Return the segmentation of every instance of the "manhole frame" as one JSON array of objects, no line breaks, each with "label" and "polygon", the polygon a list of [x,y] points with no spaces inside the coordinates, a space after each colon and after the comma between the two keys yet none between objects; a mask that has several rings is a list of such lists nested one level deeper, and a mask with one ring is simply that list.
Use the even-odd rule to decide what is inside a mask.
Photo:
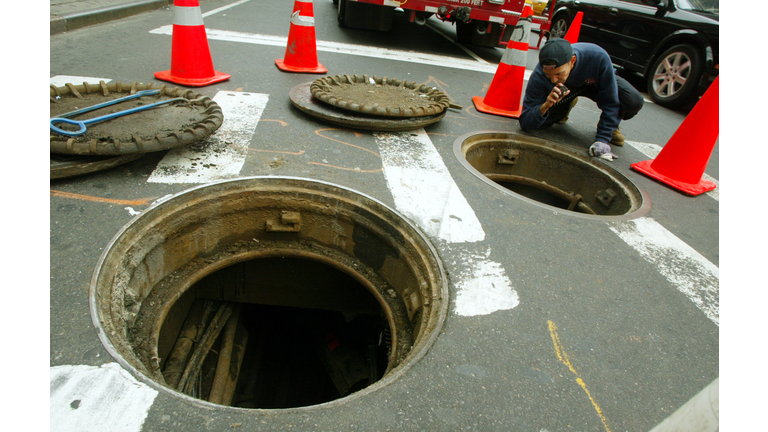
[{"label": "manhole frame", "polygon": [[[157,391],[199,407],[231,412],[261,414],[300,413],[336,407],[364,397],[396,381],[425,356],[440,334],[447,318],[450,302],[447,273],[436,248],[421,229],[399,212],[382,202],[366,194],[344,186],[320,180],[287,176],[249,176],[217,181],[187,189],[160,199],[129,221],[113,236],[104,249],[94,269],[89,288],[89,310],[92,322],[102,345],[113,359],[134,377]],[[437,287],[443,303],[436,310],[436,318],[433,330],[424,335],[418,346],[413,347],[403,361],[387,375],[363,389],[349,395],[330,401],[314,405],[281,409],[267,408],[245,408],[221,405],[195,398],[160,384],[140,371],[123,357],[107,335],[106,330],[101,324],[96,290],[102,268],[114,246],[131,227],[141,221],[142,217],[169,201],[186,194],[221,184],[248,181],[251,180],[280,180],[309,182],[332,188],[336,188],[371,201],[409,227],[413,234],[417,236],[430,253],[436,266],[433,270],[440,276],[440,282]],[[216,267],[212,272],[222,269],[225,265]],[[360,275],[347,273],[354,279]]]},{"label": "manhole frame", "polygon": [[[453,149],[455,157],[469,172],[482,181],[507,195],[552,212],[556,215],[562,215],[594,220],[611,221],[625,221],[642,217],[650,211],[651,205],[651,199],[647,192],[639,187],[626,176],[597,159],[582,153],[567,145],[529,135],[521,134],[509,131],[493,130],[472,131],[460,136],[454,141]],[[463,151],[463,143],[475,135],[504,135],[512,139],[517,139],[529,145],[541,145],[555,149],[599,170],[614,178],[630,184],[639,192],[642,203],[637,209],[622,215],[592,215],[563,209],[540,202],[513,191],[493,181],[480,172],[467,160]]]}]

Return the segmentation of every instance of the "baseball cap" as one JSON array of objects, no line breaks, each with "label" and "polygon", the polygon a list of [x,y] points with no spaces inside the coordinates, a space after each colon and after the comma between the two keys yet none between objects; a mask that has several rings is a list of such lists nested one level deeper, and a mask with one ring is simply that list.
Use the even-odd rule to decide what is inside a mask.
[{"label": "baseball cap", "polygon": [[573,51],[570,42],[562,38],[554,38],[548,40],[540,50],[539,55],[539,61],[543,69],[555,69],[570,61],[573,55]]}]

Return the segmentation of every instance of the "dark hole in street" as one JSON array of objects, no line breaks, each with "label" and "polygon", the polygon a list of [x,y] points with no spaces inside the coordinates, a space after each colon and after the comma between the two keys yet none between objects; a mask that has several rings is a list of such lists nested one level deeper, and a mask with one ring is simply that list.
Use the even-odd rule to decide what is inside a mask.
[{"label": "dark hole in street", "polygon": [[489,131],[471,134],[458,138],[454,145],[454,152],[462,164],[483,181],[505,191],[542,205],[590,216],[616,216],[645,213],[651,204],[644,202],[643,193],[628,179],[603,162],[590,157],[586,153],[572,147],[524,135]]},{"label": "dark hole in street", "polygon": [[[214,311],[232,308],[228,321],[235,320],[237,330],[229,336],[232,342],[226,343],[227,331],[224,325],[202,361],[194,382],[176,389],[193,397],[224,405],[246,408],[280,409],[316,405],[340,398],[360,390],[379,380],[387,370],[391,340],[389,324],[381,307],[364,286],[342,271],[324,263],[298,258],[263,258],[240,263],[221,269],[200,280],[187,291],[172,308],[161,329],[158,352],[166,360],[185,332],[186,323],[198,323],[198,329],[183,370],[191,370],[196,367],[191,359],[196,348],[203,343],[202,334],[212,326]],[[165,360],[162,369],[166,380],[172,386],[169,372],[173,367]]]},{"label": "dark hole in street", "polygon": [[562,209],[568,209],[570,202],[544,190],[531,185],[514,182],[496,181],[496,183],[511,191],[544,204]]},{"label": "dark hole in street", "polygon": [[415,362],[422,358],[437,338],[448,310],[447,279],[438,255],[423,233],[384,204],[340,186],[296,178],[255,177],[219,182],[189,190],[145,210],[121,230],[103,254],[94,275],[89,296],[93,318],[105,349],[133,374],[148,378],[154,388],[196,405],[221,408],[290,409],[327,408],[351,399],[363,398],[401,377]]}]

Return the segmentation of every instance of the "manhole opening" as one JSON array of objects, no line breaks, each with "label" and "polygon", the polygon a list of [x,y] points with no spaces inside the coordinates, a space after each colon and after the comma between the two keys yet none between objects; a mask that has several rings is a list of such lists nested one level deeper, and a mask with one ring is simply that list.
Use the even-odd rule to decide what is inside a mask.
[{"label": "manhole opening", "polygon": [[465,135],[456,140],[454,152],[464,166],[485,182],[535,203],[577,214],[593,216],[620,216],[627,215],[638,216],[649,209],[650,203],[636,186],[624,176],[604,163],[563,145],[524,135],[496,132],[483,132]]},{"label": "manhole opening", "polygon": [[595,212],[584,205],[576,194],[570,195],[568,192],[560,191],[555,192],[545,188],[519,181],[505,181],[501,179],[494,180],[495,176],[491,175],[487,175],[486,177],[507,189],[518,194],[543,204],[562,209],[569,210],[591,214]]},{"label": "manhole opening", "polygon": [[[219,182],[185,191],[145,210],[118,233],[102,255],[91,282],[90,302],[93,322],[105,347],[129,372],[156,388],[192,403],[221,408],[291,409],[334,404],[370,393],[399,377],[426,353],[435,340],[448,312],[447,280],[437,253],[421,231],[387,206],[355,191],[325,183],[285,177],[255,177]],[[179,356],[175,351],[179,340],[187,345]],[[239,363],[241,371],[227,379]],[[222,358],[221,378],[215,379]],[[222,385],[229,397],[221,398]]]},{"label": "manhole opening", "polygon": [[[219,404],[243,408],[279,409],[315,405],[331,401],[361,390],[379,380],[386,373],[391,353],[392,333],[384,310],[361,283],[338,269],[311,260],[292,258],[267,258],[247,261],[224,268],[204,278],[191,287],[172,307],[162,326],[158,343],[162,373],[167,385],[193,397]],[[218,309],[231,308],[233,312],[201,362],[189,362],[196,348],[206,341],[200,340]],[[179,385],[186,372],[185,381]]]}]

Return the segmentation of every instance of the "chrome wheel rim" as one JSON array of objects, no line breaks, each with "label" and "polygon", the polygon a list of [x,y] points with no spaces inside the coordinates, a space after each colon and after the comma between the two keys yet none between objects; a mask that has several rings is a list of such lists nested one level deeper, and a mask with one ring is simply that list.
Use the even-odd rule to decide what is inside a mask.
[{"label": "chrome wheel rim", "polygon": [[669,98],[674,96],[684,89],[692,72],[692,62],[690,57],[683,52],[673,52],[666,56],[659,64],[654,72],[652,81],[654,93],[661,98]]},{"label": "chrome wheel rim", "polygon": [[553,37],[563,38],[566,33],[567,27],[567,25],[564,19],[558,19],[552,27],[551,32]]}]

